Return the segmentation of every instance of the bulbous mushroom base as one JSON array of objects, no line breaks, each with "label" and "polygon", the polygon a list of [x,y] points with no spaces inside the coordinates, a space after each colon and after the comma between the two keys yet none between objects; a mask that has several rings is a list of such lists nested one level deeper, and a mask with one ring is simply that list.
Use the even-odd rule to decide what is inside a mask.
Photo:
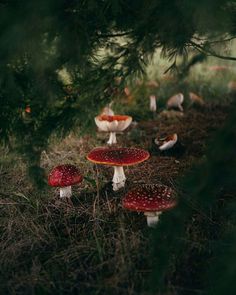
[{"label": "bulbous mushroom base", "polygon": [[108,141],[107,144],[112,145],[112,144],[116,144],[117,143],[116,134],[115,132],[110,132],[110,136]]},{"label": "bulbous mushroom base", "polygon": [[159,220],[159,216],[160,216],[162,212],[145,212],[144,214],[147,218],[147,225],[150,227],[155,228]]},{"label": "bulbous mushroom base", "polygon": [[116,191],[125,186],[126,176],[125,178],[124,170],[122,166],[114,166],[114,170],[113,181],[112,179],[113,183],[113,190]]},{"label": "bulbous mushroom base", "polygon": [[64,187],[60,188],[60,198],[70,198],[72,194],[72,191],[71,186],[66,186],[68,187]]}]

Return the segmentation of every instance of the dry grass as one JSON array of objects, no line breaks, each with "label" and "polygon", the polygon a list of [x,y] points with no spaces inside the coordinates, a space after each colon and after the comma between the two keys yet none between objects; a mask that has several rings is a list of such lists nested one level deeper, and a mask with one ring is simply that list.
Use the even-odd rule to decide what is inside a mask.
[{"label": "dry grass", "polygon": [[[126,188],[118,192],[113,192],[111,188],[112,168],[104,166],[97,166],[90,163],[86,160],[86,155],[93,147],[104,145],[107,139],[107,134],[88,135],[82,138],[72,134],[60,142],[53,140],[48,150],[42,153],[42,165],[48,173],[51,168],[58,164],[65,163],[72,163],[78,166],[87,178],[81,185],[73,187],[73,196],[70,202],[58,199],[58,191],[52,188],[39,192],[30,185],[26,176],[26,168],[20,158],[14,161],[6,150],[2,149],[0,172],[1,181],[0,186],[0,207],[1,211],[0,224],[1,241],[0,246],[0,294],[25,294],[125,294],[129,295],[146,294],[148,280],[152,267],[150,237],[152,230],[148,229],[143,215],[125,211],[121,208],[121,199],[124,193],[137,183],[153,183],[162,182],[178,190],[177,179],[181,176],[195,163],[201,160],[204,156],[207,141],[211,138],[211,134],[223,123],[227,114],[227,108],[222,106],[199,109],[189,109],[183,117],[172,119],[159,116],[154,120],[139,122],[137,128],[131,128],[126,134],[118,135],[118,140],[121,146],[136,146],[150,150],[151,158],[142,164],[124,169],[128,178]],[[160,154],[152,142],[157,133],[165,135],[174,132],[179,134],[180,147],[167,154]],[[205,238],[194,220],[189,235],[191,248],[200,249],[201,239]],[[172,294],[182,294],[182,287],[178,285],[180,273],[175,274],[177,266],[173,265],[172,273],[175,277],[172,288]],[[186,273],[187,269],[181,271]]]}]

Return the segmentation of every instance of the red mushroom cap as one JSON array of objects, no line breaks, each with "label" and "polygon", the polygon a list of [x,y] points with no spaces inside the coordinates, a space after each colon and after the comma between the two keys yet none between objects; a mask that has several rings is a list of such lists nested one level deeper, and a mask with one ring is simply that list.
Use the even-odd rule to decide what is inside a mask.
[{"label": "red mushroom cap", "polygon": [[127,121],[125,120],[130,119],[130,116],[124,115],[100,115],[99,117],[98,115],[98,120],[101,121],[106,121],[110,122],[115,121]]},{"label": "red mushroom cap", "polygon": [[164,185],[160,185],[156,184],[152,185],[146,184],[148,185],[142,185],[135,188],[128,192],[125,196],[122,202],[124,208],[134,211],[149,212],[153,212],[164,211],[172,208],[176,206],[177,202],[174,191],[169,187]]},{"label": "red mushroom cap", "polygon": [[87,155],[87,159],[92,162],[96,163],[101,164],[116,166],[128,166],[140,163],[144,161],[150,157],[150,154],[146,151],[142,149],[136,148],[95,148]]},{"label": "red mushroom cap", "polygon": [[74,165],[68,164],[63,164],[65,165],[60,165],[55,167],[50,173],[48,177],[48,183],[50,186],[54,186],[63,187],[70,186],[81,182],[83,178],[83,177],[78,169]]}]

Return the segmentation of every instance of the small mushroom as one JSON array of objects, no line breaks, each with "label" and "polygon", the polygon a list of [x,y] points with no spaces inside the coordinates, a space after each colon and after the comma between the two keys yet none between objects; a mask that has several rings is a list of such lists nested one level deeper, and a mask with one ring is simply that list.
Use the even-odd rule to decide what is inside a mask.
[{"label": "small mushroom", "polygon": [[154,184],[155,185],[149,184],[144,184],[146,185],[141,185],[133,189],[126,194],[122,201],[123,207],[129,210],[140,212],[144,212],[144,214],[147,218],[147,225],[150,227],[155,227],[159,221],[159,217],[162,212],[172,208],[176,206],[177,202],[175,194],[173,190],[169,187],[164,185]]},{"label": "small mushroom", "polygon": [[176,133],[169,135],[163,138],[157,138],[155,139],[155,143],[161,151],[167,150],[173,147],[176,143],[178,139],[178,137]]},{"label": "small mushroom", "polygon": [[25,109],[25,112],[29,114],[31,113],[31,108],[28,104]]},{"label": "small mushroom", "polygon": [[146,86],[152,89],[157,88],[159,87],[159,83],[157,81],[153,80],[146,82]]},{"label": "small mushroom", "polygon": [[227,86],[229,93],[236,93],[236,80],[233,80],[229,82]]},{"label": "small mushroom", "polygon": [[167,102],[167,106],[168,110],[170,108],[176,108],[180,110],[180,111],[184,111],[183,110],[182,104],[184,100],[184,95],[181,93],[179,93],[169,98]]},{"label": "small mushroom", "polygon": [[111,107],[113,102],[110,103],[102,109],[102,111],[100,115],[114,116],[113,115],[115,114]]},{"label": "small mushroom", "polygon": [[48,184],[51,186],[56,187],[60,187],[60,197],[63,198],[70,198],[72,194],[72,191],[71,186],[79,183],[82,182],[83,178],[82,174],[80,172],[77,168],[76,166],[69,164],[63,164],[65,165],[60,165],[55,167],[50,173],[48,177]]},{"label": "small mushroom", "polygon": [[157,108],[156,103],[156,96],[152,93],[156,90],[155,89],[159,87],[159,83],[154,80],[153,80],[146,82],[146,85],[151,93],[149,97],[150,101],[150,111],[151,111],[155,112]]},{"label": "small mushroom", "polygon": [[95,117],[95,122],[99,129],[106,132],[110,132],[110,136],[109,139],[107,143],[110,145],[115,144],[117,143],[116,136],[116,132],[123,131],[130,125],[132,121],[132,117],[131,116],[119,115],[115,115],[111,116],[107,115],[100,115]]},{"label": "small mushroom", "polygon": [[204,101],[202,97],[192,92],[189,92],[189,96],[191,103],[192,104],[202,106],[204,105]]},{"label": "small mushroom", "polygon": [[155,112],[156,112],[157,108],[156,100],[156,96],[154,95],[150,95],[150,111]]},{"label": "small mushroom", "polygon": [[147,151],[137,148],[94,148],[87,156],[88,160],[94,163],[106,165],[114,167],[114,173],[112,181],[113,183],[113,190],[116,191],[125,186],[126,177],[125,176],[123,166],[129,166],[137,164],[142,162],[148,159],[150,155]]},{"label": "small mushroom", "polygon": [[230,67],[225,65],[211,65],[213,66],[208,66],[208,68],[210,71],[217,72],[224,72],[230,69]]}]

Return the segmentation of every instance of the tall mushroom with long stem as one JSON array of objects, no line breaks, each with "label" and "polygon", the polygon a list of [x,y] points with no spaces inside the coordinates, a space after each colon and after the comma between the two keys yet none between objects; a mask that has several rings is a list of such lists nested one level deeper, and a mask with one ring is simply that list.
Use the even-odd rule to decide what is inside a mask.
[{"label": "tall mushroom with long stem", "polygon": [[116,136],[116,132],[124,131],[131,123],[132,122],[132,118],[131,116],[121,115],[111,115],[113,116],[107,115],[100,115],[95,117],[95,122],[99,129],[106,132],[110,132],[110,136],[108,142],[106,142],[110,145],[118,143],[117,142]]},{"label": "tall mushroom with long stem", "polygon": [[94,148],[87,156],[88,160],[94,163],[106,165],[114,167],[114,173],[112,181],[113,183],[113,190],[116,191],[125,186],[126,177],[125,176],[123,166],[129,166],[137,164],[142,162],[148,159],[150,155],[147,151],[137,148]]},{"label": "tall mushroom with long stem", "polygon": [[71,186],[79,183],[82,182],[83,178],[82,174],[80,172],[77,168],[76,166],[69,164],[63,164],[65,165],[60,165],[55,167],[50,173],[48,177],[48,184],[51,186],[60,188],[60,197],[63,198],[70,198],[72,194],[72,190]]},{"label": "tall mushroom with long stem", "polygon": [[177,202],[174,191],[169,187],[164,185],[154,184],[144,184],[146,185],[141,185],[133,189],[126,194],[122,201],[123,207],[129,210],[140,212],[142,211],[147,218],[147,223],[149,227],[154,227],[158,224],[160,214],[164,211],[171,209],[176,206]]},{"label": "tall mushroom with long stem", "polygon": [[156,99],[156,95],[154,93],[159,86],[159,83],[154,80],[146,82],[146,86],[148,87],[150,94],[149,98],[150,100],[150,111],[155,112],[156,112],[157,108]]},{"label": "tall mushroom with long stem", "polygon": [[157,108],[156,100],[156,96],[154,95],[150,95],[150,111],[155,112],[156,112]]}]

